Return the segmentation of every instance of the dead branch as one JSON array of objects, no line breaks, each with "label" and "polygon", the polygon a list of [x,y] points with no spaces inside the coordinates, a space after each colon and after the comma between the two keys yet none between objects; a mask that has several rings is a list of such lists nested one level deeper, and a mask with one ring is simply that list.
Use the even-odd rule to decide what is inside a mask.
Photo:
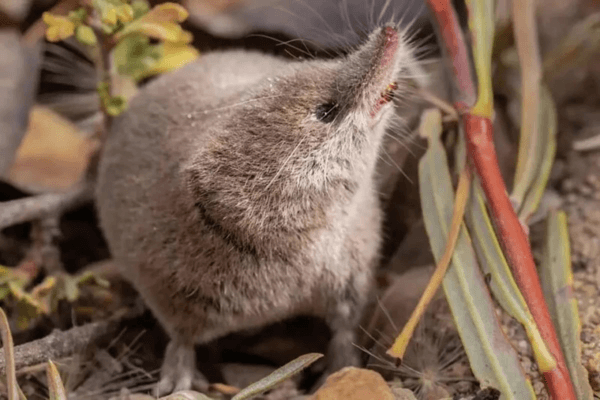
[{"label": "dead branch", "polygon": [[[108,320],[88,324],[76,327],[66,331],[55,330],[46,337],[14,347],[15,368],[18,372],[19,369],[46,362],[50,359],[61,359],[82,351],[88,346],[106,335],[114,334],[118,328],[120,320]],[[6,361],[4,355],[4,349],[2,349],[0,360],[0,376],[4,376],[6,371]]]},{"label": "dead branch", "polygon": [[92,199],[93,195],[92,185],[86,183],[79,186],[66,193],[56,194],[47,194],[21,199],[4,202],[0,203],[0,229],[37,219],[43,218],[53,214],[58,214],[62,212],[76,207]]}]

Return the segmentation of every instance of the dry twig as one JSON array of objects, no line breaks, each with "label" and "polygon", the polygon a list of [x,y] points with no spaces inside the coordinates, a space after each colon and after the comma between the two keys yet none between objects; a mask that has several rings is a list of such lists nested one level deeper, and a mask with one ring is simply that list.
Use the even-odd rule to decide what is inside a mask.
[{"label": "dry twig", "polygon": [[[14,358],[15,368],[17,371],[22,368],[47,362],[50,359],[61,359],[82,351],[88,346],[106,335],[113,334],[117,330],[120,321],[116,320],[108,320],[88,324],[76,327],[66,331],[60,331],[56,330],[46,337],[14,347]],[[6,361],[4,355],[4,349],[2,349],[2,357],[0,357],[0,377],[6,373]]]},{"label": "dry twig", "polygon": [[0,229],[21,223],[27,222],[35,219],[39,219],[74,208],[92,199],[93,193],[92,184],[84,183],[65,193],[59,194],[46,194],[0,203]]}]

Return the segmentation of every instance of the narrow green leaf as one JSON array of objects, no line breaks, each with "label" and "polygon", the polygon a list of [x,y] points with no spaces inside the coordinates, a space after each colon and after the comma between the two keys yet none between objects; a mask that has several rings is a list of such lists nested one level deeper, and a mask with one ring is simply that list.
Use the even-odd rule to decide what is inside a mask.
[{"label": "narrow green leaf", "polygon": [[[468,232],[463,225],[456,245],[452,263],[444,279],[443,287],[455,320],[457,328],[471,365],[471,369],[483,387],[496,387],[502,394],[501,400],[523,400],[536,399],[533,389],[521,367],[517,354],[502,331],[496,316],[493,303],[478,265]],[[424,113],[421,124],[423,136],[429,137],[429,147],[419,164],[419,177],[422,207],[426,228],[434,256],[438,260],[443,252],[451,221],[453,209],[453,190],[445,152],[439,138],[441,131],[441,116],[438,110],[429,110]]]},{"label": "narrow green leaf", "polygon": [[323,354],[315,353],[310,353],[299,357],[283,366],[262,379],[250,385],[234,396],[231,400],[244,400],[249,399],[266,391],[278,384],[288,379],[298,373],[323,356]]},{"label": "narrow green leaf", "polygon": [[557,120],[556,109],[549,90],[547,86],[542,84],[540,88],[540,102],[538,120],[537,125],[540,132],[540,138],[535,147],[531,148],[527,156],[536,159],[531,163],[533,170],[526,175],[530,180],[522,203],[518,213],[519,218],[523,221],[527,221],[537,209],[546,187],[554,160],[556,151]]},{"label": "narrow green leaf", "polygon": [[526,303],[517,285],[495,234],[491,220],[486,210],[484,197],[479,182],[475,180],[471,198],[466,217],[468,229],[473,235],[473,244],[484,274],[490,274],[491,278],[490,286],[494,296],[505,310],[522,324],[533,347],[536,358],[542,372],[552,369],[556,362],[543,339]]},{"label": "narrow green leaf", "polygon": [[47,376],[49,395],[49,400],[67,400],[67,397],[63,383],[57,368],[54,363],[50,360],[48,360],[47,371]]},{"label": "narrow green leaf", "polygon": [[593,392],[589,382],[587,370],[583,366],[581,362],[581,344],[580,340],[581,324],[578,312],[577,302],[573,295],[572,285],[573,281],[569,240],[566,214],[561,211],[555,211],[548,214],[546,238],[543,261],[541,265],[540,276],[544,293],[566,360],[567,365],[577,396],[578,400],[592,400]]}]

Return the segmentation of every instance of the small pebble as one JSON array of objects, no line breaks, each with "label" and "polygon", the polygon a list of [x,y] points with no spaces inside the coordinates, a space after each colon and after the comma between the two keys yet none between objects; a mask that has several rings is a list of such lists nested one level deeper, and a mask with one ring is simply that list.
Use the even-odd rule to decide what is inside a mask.
[{"label": "small pebble", "polygon": [[582,195],[587,197],[591,196],[594,192],[592,188],[589,186],[585,184],[583,184],[579,186],[579,191]]},{"label": "small pebble", "polygon": [[592,187],[598,189],[600,186],[600,182],[598,178],[595,174],[589,174],[586,178],[586,183],[587,183]]},{"label": "small pebble", "polygon": [[563,192],[568,193],[570,193],[574,191],[575,187],[575,183],[573,179],[565,179],[562,183],[561,187]]},{"label": "small pebble", "polygon": [[582,331],[580,335],[580,338],[582,342],[587,343],[592,343],[594,339],[594,335],[588,331]]},{"label": "small pebble", "polygon": [[539,395],[545,392],[545,387],[543,382],[539,381],[538,381],[533,384],[534,393],[535,391],[536,395]]}]

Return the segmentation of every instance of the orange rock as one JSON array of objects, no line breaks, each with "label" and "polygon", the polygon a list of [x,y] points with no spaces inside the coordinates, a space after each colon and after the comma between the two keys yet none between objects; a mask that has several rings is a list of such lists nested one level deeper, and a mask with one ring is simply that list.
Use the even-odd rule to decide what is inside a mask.
[{"label": "orange rock", "polygon": [[351,367],[347,367],[333,374],[327,379],[325,383],[309,400],[376,400],[394,400],[394,396],[391,390],[383,378],[377,372],[365,369]]}]

